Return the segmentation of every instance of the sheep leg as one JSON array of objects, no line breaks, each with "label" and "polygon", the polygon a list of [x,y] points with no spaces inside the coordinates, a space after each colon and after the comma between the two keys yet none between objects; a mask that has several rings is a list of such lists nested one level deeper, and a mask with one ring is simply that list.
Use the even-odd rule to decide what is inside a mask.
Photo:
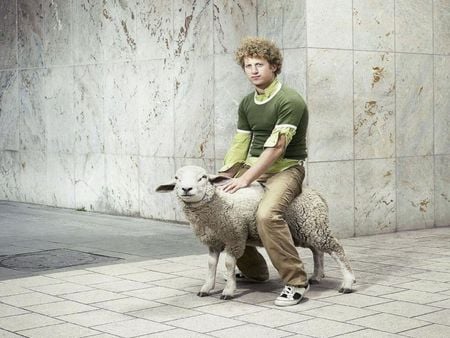
[{"label": "sheep leg", "polygon": [[208,296],[210,291],[214,289],[216,276],[217,267],[219,259],[220,251],[217,251],[210,248],[209,250],[208,265],[208,271],[206,279],[204,284],[201,288],[197,295],[201,297]]},{"label": "sheep leg", "polygon": [[310,251],[311,250],[313,254],[314,266],[314,272],[309,281],[310,284],[316,284],[320,283],[321,279],[325,277],[324,272],[324,263],[323,265],[324,257],[324,253],[321,251],[315,248],[310,247]]},{"label": "sheep leg", "polygon": [[236,289],[236,277],[235,273],[236,265],[236,259],[234,256],[227,252],[225,257],[226,275],[227,273],[226,285],[224,289],[220,298],[220,299],[227,300],[232,298]]},{"label": "sheep leg", "polygon": [[343,282],[339,291],[341,293],[352,293],[352,285],[356,282],[355,277],[352,270],[349,262],[346,256],[343,248],[334,237],[332,239],[330,254],[334,259],[337,263],[340,268],[343,275]]}]

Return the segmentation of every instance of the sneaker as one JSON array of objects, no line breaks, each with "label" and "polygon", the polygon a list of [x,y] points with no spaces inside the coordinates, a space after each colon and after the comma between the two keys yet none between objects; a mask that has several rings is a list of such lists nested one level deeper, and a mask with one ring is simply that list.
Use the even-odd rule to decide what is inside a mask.
[{"label": "sneaker", "polygon": [[281,293],[279,297],[277,297],[274,303],[275,305],[280,306],[290,306],[298,304],[303,298],[306,293],[309,289],[310,288],[309,283],[307,286],[303,287],[298,287],[287,285],[284,288]]}]

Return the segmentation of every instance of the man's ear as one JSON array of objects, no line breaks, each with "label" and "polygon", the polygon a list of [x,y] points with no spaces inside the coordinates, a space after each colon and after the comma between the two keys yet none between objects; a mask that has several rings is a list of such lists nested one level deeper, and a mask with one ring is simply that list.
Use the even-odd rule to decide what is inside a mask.
[{"label": "man's ear", "polygon": [[155,189],[156,192],[163,193],[169,192],[173,191],[175,186],[175,182],[173,181],[159,186]]},{"label": "man's ear", "polygon": [[211,183],[215,185],[219,185],[230,179],[231,178],[226,176],[220,175],[208,175],[208,178]]}]

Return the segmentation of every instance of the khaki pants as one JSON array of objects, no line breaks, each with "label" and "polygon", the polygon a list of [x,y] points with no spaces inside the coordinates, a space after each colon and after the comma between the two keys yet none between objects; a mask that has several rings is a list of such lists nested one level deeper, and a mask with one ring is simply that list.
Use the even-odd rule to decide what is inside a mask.
[{"label": "khaki pants", "polygon": [[[287,284],[297,286],[304,286],[308,284],[307,276],[302,262],[294,245],[289,228],[284,218],[285,211],[293,199],[301,193],[302,185],[305,175],[305,171],[303,165],[297,165],[279,173],[270,176],[262,177],[265,193],[259,205],[256,217],[258,232],[262,242],[270,258],[273,265],[277,270],[282,280]],[[237,265],[244,275],[255,280],[267,280],[269,276],[267,265],[262,255],[253,247],[247,246],[243,256],[237,260]],[[242,175],[245,169],[239,171],[236,176]]]}]

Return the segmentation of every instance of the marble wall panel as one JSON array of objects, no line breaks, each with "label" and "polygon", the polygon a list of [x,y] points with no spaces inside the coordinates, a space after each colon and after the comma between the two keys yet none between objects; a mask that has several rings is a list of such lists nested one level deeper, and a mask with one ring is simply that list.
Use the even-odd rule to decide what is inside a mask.
[{"label": "marble wall panel", "polygon": [[139,114],[137,108],[137,80],[136,65],[131,63],[124,63],[122,64],[108,64],[105,66],[104,87],[104,103],[105,125],[105,152],[108,154],[125,154],[134,155],[138,154],[139,126]]},{"label": "marble wall panel", "polygon": [[394,10],[395,0],[374,0],[370,1],[362,0],[353,0],[353,21],[354,43],[354,49],[360,50],[394,51],[394,33],[395,29],[394,18]]},{"label": "marble wall panel", "polygon": [[283,48],[297,48],[306,47],[306,0],[286,0],[282,2],[284,7],[283,12],[283,37],[282,42]]},{"label": "marble wall panel", "polygon": [[450,89],[450,56],[435,56],[434,59],[434,137],[435,154],[450,154],[450,95],[449,97]]},{"label": "marble wall panel", "polygon": [[136,56],[137,60],[155,59],[172,57],[174,51],[173,26],[173,2],[169,1],[159,0],[155,1],[137,0],[136,13]]},{"label": "marble wall panel", "polygon": [[72,1],[73,7],[73,20],[72,24],[73,34],[72,40],[73,44],[73,59],[74,63],[78,64],[99,62],[103,62],[102,31],[103,3],[99,1],[81,0]]},{"label": "marble wall panel", "polygon": [[47,70],[40,69],[34,70],[22,70],[18,72],[19,76],[19,141],[21,150],[45,150],[47,146],[46,115],[44,105],[44,84]]},{"label": "marble wall panel", "polygon": [[72,21],[72,1],[58,0],[44,0],[44,56],[46,65],[66,65],[72,63]]},{"label": "marble wall panel", "polygon": [[435,159],[435,226],[450,226],[450,177],[449,173],[450,163],[450,156],[436,156]]},{"label": "marble wall panel", "polygon": [[44,63],[44,0],[37,0],[33,1],[25,0],[17,0],[18,18],[17,17],[18,27],[18,65],[21,67],[42,67]]},{"label": "marble wall panel", "polygon": [[20,165],[20,176],[19,195],[20,201],[41,204],[49,204],[48,196],[47,175],[47,154],[43,151],[27,151],[19,151]]},{"label": "marble wall panel", "polygon": [[298,49],[285,49],[283,52],[283,61],[282,72],[280,76],[281,81],[301,94],[306,101],[306,83],[307,63],[306,48],[300,48]]},{"label": "marble wall panel", "polygon": [[58,153],[51,152],[47,152],[47,191],[48,193],[47,204],[55,206],[71,208],[75,208],[75,166],[74,155],[72,154],[62,152]]},{"label": "marble wall panel", "polygon": [[103,59],[106,61],[117,61],[134,60],[136,55],[136,0],[103,0],[102,19],[102,28],[101,37],[103,52]]},{"label": "marble wall panel", "polygon": [[97,65],[75,66],[73,69],[73,114],[75,118],[74,132],[75,142],[74,152],[78,154],[95,153],[100,153],[105,151],[105,140],[104,133],[105,117],[103,107],[104,65]]},{"label": "marble wall panel", "polygon": [[398,156],[407,156],[428,155],[433,154],[433,55],[405,54],[396,54],[396,144]]},{"label": "marble wall panel", "polygon": [[214,59],[215,63],[214,74],[214,124],[215,130],[214,135],[215,157],[223,159],[231,143],[232,138],[236,132],[237,114],[239,104],[243,97],[252,91],[253,89],[246,77],[240,66],[235,63],[233,55],[227,54],[216,55]]},{"label": "marble wall panel", "polygon": [[5,150],[19,150],[19,118],[18,95],[18,75],[17,71],[0,71],[0,149]]},{"label": "marble wall panel", "polygon": [[237,48],[242,38],[246,36],[256,36],[257,22],[256,15],[256,0],[251,0],[243,2],[214,0],[214,6],[213,11],[214,19],[214,54],[233,53]]},{"label": "marble wall panel", "polygon": [[107,199],[106,177],[105,160],[105,155],[97,153],[90,153],[86,154],[75,154],[75,172],[74,176],[75,178],[74,184],[75,194],[75,207],[78,209],[90,211],[106,211]]},{"label": "marble wall panel", "polygon": [[0,69],[5,69],[12,68],[17,66],[17,36],[16,13],[16,1],[0,1],[0,11],[2,18],[0,21]]},{"label": "marble wall panel", "polygon": [[0,200],[19,200],[19,190],[20,169],[19,152],[15,151],[0,150]]},{"label": "marble wall panel", "polygon": [[165,157],[145,157],[141,156],[139,164],[139,179],[140,201],[140,213],[143,217],[159,219],[170,219],[172,220],[176,218],[177,199],[174,193],[158,193],[155,191],[158,186],[169,182],[175,177],[175,161],[173,158]]},{"label": "marble wall panel", "polygon": [[394,232],[396,228],[396,185],[395,176],[396,174],[395,159],[376,159],[372,160],[360,160],[355,162],[355,236]]},{"label": "marble wall panel", "polygon": [[138,62],[137,67],[137,108],[139,115],[139,147],[140,155],[145,156],[154,156],[171,157],[174,153],[174,113],[173,106],[174,84],[174,78],[173,63],[166,59]]},{"label": "marble wall panel", "polygon": [[434,222],[434,206],[433,159],[430,155],[426,157],[415,157],[399,158],[397,161],[397,201],[397,230],[407,230],[429,228],[433,226]]},{"label": "marble wall panel", "polygon": [[175,51],[176,56],[184,55],[185,58],[191,55],[202,56],[214,54],[213,43],[214,36],[213,17],[213,0],[204,0],[200,1],[194,0],[174,0],[174,29]]},{"label": "marble wall panel", "polygon": [[327,48],[352,49],[352,0],[338,0],[334,1],[322,0],[317,0],[313,1],[309,0],[306,4],[307,26],[307,39],[308,47]]},{"label": "marble wall panel", "polygon": [[76,118],[73,112],[73,67],[57,67],[55,68],[49,68],[45,78],[44,89],[45,94],[44,105],[46,116],[46,126],[47,150],[50,152],[59,152],[74,153],[75,133]]},{"label": "marble wall panel", "polygon": [[106,154],[106,188],[107,200],[105,204],[106,212],[119,214],[136,216],[139,215],[139,185],[138,176],[139,172],[138,168],[139,164],[139,160],[137,156],[132,155]]},{"label": "marble wall panel", "polygon": [[308,176],[309,186],[319,191],[326,200],[328,204],[329,208],[330,228],[335,236],[342,238],[350,237],[354,236],[355,231],[354,226],[354,166],[353,161],[337,161],[333,162],[320,162],[308,164]]},{"label": "marble wall panel", "polygon": [[175,94],[174,101],[175,119],[175,157],[197,157],[214,158],[214,110],[213,106],[214,102],[214,88],[213,83],[214,71],[213,56],[206,56],[204,57],[193,57],[186,59],[182,57],[177,58],[175,68]]},{"label": "marble wall panel", "polygon": [[353,69],[353,56],[351,51],[319,49],[308,49],[308,89],[307,87],[309,114],[309,161],[325,161],[353,159],[353,84],[348,79],[352,77]]},{"label": "marble wall panel", "polygon": [[360,159],[388,157],[395,157],[395,62],[394,55],[389,53],[369,52],[355,52],[354,57],[354,123],[355,157]]},{"label": "marble wall panel", "polygon": [[433,18],[434,27],[433,31],[434,41],[434,54],[450,54],[450,0],[434,0],[433,3],[434,7],[433,12],[434,17]]},{"label": "marble wall panel", "polygon": [[258,36],[264,37],[277,43],[280,48],[283,47],[283,16],[284,6],[282,1],[258,0],[257,3],[257,26]]},{"label": "marble wall panel", "polygon": [[395,0],[395,27],[396,51],[401,52],[424,53],[433,53],[433,26],[432,22],[433,0]]}]

